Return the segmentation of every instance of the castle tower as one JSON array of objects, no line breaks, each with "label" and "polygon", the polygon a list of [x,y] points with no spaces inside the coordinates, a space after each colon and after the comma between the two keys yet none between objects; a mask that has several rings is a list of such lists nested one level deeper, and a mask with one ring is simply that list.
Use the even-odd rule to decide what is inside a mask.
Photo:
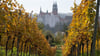
[{"label": "castle tower", "polygon": [[40,15],[42,13],[41,6],[40,8]]},{"label": "castle tower", "polygon": [[53,5],[52,12],[55,16],[56,15],[58,14],[58,9],[56,1]]}]

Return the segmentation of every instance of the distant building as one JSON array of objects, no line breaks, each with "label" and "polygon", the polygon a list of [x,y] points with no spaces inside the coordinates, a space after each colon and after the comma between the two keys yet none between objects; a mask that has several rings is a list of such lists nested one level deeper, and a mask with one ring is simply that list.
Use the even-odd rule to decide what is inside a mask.
[{"label": "distant building", "polygon": [[100,27],[100,4],[99,7],[99,20],[98,18],[99,24],[99,29]]},{"label": "distant building", "polygon": [[[49,30],[54,33],[58,31],[61,31],[62,32],[64,27],[62,26],[66,25],[64,24],[69,25],[72,20],[72,15],[70,15],[58,13],[58,8],[57,3],[54,3],[53,6],[51,14],[50,12],[49,14],[48,9],[47,12],[43,12],[41,8],[40,7],[40,12],[38,16],[37,22],[42,22],[45,26],[44,30],[45,28],[45,30]],[[66,7],[66,9],[67,9],[67,8]]]},{"label": "distant building", "polygon": [[99,22],[99,29],[100,27],[100,15],[98,20]]}]

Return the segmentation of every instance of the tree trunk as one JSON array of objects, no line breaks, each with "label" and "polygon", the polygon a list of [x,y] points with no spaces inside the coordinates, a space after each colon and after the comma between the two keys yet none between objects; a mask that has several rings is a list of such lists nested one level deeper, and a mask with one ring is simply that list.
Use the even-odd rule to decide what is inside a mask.
[{"label": "tree trunk", "polygon": [[[2,51],[2,47],[0,45],[1,49],[0,47],[0,51]],[[1,41],[1,34],[0,36],[0,43]]]},{"label": "tree trunk", "polygon": [[78,42],[77,52],[77,56],[79,56],[79,50],[80,46]]},{"label": "tree trunk", "polygon": [[29,46],[29,56],[30,56],[31,50],[31,46]]},{"label": "tree trunk", "polygon": [[28,47],[27,45],[26,56],[28,56]]},{"label": "tree trunk", "polygon": [[33,51],[33,56],[35,56],[35,48]]},{"label": "tree trunk", "polygon": [[97,4],[96,13],[95,23],[94,28],[94,33],[91,46],[91,56],[95,56],[95,48],[96,38],[97,28],[97,24],[99,16],[99,0],[97,0]]},{"label": "tree trunk", "polygon": [[17,56],[19,56],[19,38],[18,36],[17,43]]},{"label": "tree trunk", "polygon": [[10,36],[9,35],[6,43],[6,56],[7,56],[7,52],[8,48],[7,49],[9,39],[12,37]]},{"label": "tree trunk", "polygon": [[77,56],[79,56],[81,53],[81,44],[78,43],[77,52]]},{"label": "tree trunk", "polygon": [[22,56],[23,45],[23,41],[22,43],[21,48],[21,56]]},{"label": "tree trunk", "polygon": [[75,56],[77,56],[77,47],[75,45]]},{"label": "tree trunk", "polygon": [[67,56],[73,56],[73,45],[71,48],[70,54]]},{"label": "tree trunk", "polygon": [[82,44],[82,56],[84,56],[84,44]]},{"label": "tree trunk", "polygon": [[99,39],[97,39],[97,55],[99,55],[99,51],[98,53],[99,47]]},{"label": "tree trunk", "polygon": [[23,56],[25,56],[25,52],[26,44],[25,42],[24,48],[24,52]]},{"label": "tree trunk", "polygon": [[13,56],[13,50],[15,38],[13,38],[12,44],[11,55],[12,56]]},{"label": "tree trunk", "polygon": [[88,56],[88,40],[87,42],[87,56]]},{"label": "tree trunk", "polygon": [[73,56],[73,49],[74,49],[72,45],[71,55]]},{"label": "tree trunk", "polygon": [[37,47],[36,50],[36,56],[38,56],[37,51]]},{"label": "tree trunk", "polygon": [[87,56],[88,56],[88,40],[87,42]]},{"label": "tree trunk", "polygon": [[1,41],[1,34],[0,36],[0,43]]}]

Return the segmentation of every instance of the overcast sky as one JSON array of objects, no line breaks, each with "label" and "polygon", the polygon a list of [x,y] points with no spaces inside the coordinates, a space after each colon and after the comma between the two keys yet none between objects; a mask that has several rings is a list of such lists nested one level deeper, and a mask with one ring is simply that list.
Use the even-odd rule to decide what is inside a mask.
[{"label": "overcast sky", "polygon": [[[33,10],[34,13],[39,13],[40,9],[41,6],[42,10],[42,11],[46,12],[48,10],[50,13],[52,10],[52,6],[54,2],[57,2],[58,6],[58,12],[61,13],[68,13],[72,12],[70,9],[70,7],[73,7],[73,4],[74,0],[17,0],[21,5],[22,3],[27,12],[31,12]],[[76,0],[76,3],[79,4],[81,0]]]}]

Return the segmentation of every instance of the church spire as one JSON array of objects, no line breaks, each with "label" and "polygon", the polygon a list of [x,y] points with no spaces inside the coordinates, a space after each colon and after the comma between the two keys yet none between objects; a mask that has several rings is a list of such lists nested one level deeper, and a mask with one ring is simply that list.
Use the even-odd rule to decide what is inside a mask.
[{"label": "church spire", "polygon": [[42,12],[42,10],[40,6],[40,15]]},{"label": "church spire", "polygon": [[57,16],[58,12],[57,2],[54,2],[53,5],[52,12],[55,16],[56,14]]}]

